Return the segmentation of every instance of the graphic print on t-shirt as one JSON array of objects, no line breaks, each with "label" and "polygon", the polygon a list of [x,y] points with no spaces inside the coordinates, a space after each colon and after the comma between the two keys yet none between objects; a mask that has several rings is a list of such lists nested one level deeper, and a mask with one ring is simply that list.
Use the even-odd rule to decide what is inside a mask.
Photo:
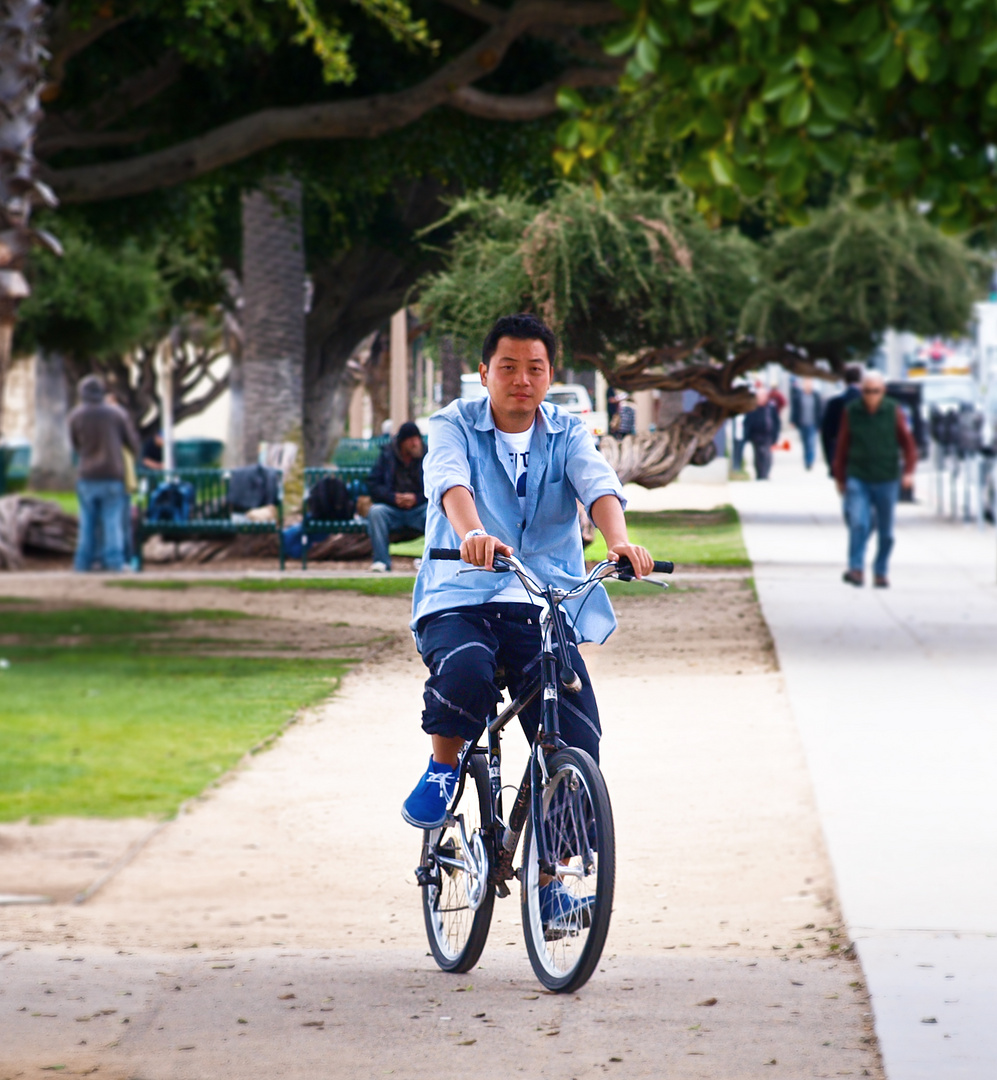
[{"label": "graphic print on t-shirt", "polygon": [[524,432],[506,432],[496,429],[497,450],[507,469],[508,474],[513,482],[522,506],[525,507],[530,449],[534,425]]}]

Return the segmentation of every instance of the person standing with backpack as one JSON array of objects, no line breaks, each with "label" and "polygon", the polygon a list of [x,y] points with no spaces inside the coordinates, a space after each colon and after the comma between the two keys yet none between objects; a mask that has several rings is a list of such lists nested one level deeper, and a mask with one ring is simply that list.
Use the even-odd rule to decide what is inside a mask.
[{"label": "person standing with backpack", "polygon": [[391,532],[406,531],[420,536],[425,532],[427,501],[424,493],[423,462],[424,443],[416,423],[407,421],[401,425],[397,434],[383,449],[369,476],[368,484],[372,504],[367,518],[373,553],[372,572],[385,572],[391,569],[389,542]]}]

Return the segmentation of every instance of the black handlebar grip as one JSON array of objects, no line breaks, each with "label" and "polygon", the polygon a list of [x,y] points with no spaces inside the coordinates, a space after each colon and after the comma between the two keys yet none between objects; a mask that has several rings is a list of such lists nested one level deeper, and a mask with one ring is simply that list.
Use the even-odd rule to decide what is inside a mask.
[{"label": "black handlebar grip", "polygon": [[445,560],[460,561],[460,550],[451,548],[430,548],[427,556],[432,560]]},{"label": "black handlebar grip", "polygon": [[653,566],[653,570],[660,573],[671,574],[674,570],[674,562],[670,561],[659,561],[655,560]]}]

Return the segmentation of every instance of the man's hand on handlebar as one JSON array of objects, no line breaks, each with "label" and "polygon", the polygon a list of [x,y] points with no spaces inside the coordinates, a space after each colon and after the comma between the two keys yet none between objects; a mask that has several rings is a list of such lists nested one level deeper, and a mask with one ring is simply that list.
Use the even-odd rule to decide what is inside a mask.
[{"label": "man's hand on handlebar", "polygon": [[625,543],[617,543],[608,549],[607,557],[610,561],[617,562],[620,557],[627,557],[633,567],[635,576],[639,579],[651,573],[654,567],[654,561],[648,550],[642,546],[627,542]]},{"label": "man's hand on handlebar", "polygon": [[468,537],[460,544],[460,557],[466,563],[489,570],[493,570],[493,557],[496,552],[501,555],[510,556],[514,554],[513,548],[491,535]]}]

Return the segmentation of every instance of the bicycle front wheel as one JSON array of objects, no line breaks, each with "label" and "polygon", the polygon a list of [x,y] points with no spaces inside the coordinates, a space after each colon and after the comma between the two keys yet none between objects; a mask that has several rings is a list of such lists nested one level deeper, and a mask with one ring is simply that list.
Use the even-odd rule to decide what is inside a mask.
[{"label": "bicycle front wheel", "polygon": [[427,831],[424,835],[424,865],[429,864],[432,870],[432,881],[423,887],[423,909],[429,944],[437,964],[445,971],[459,973],[468,971],[477,963],[487,939],[495,897],[494,886],[488,884],[488,861],[481,829],[491,821],[487,767],[481,756],[475,755],[469,759],[462,796],[454,810],[455,820],[463,821],[463,836],[458,823]]},{"label": "bicycle front wheel", "polygon": [[[550,781],[542,793],[542,822],[528,821],[525,834],[522,879],[522,917],[529,958],[539,980],[547,989],[561,993],[575,991],[589,979],[601,956],[610,923],[615,877],[615,841],[611,806],[605,782],[596,762],[585,752],[573,747],[557,751],[549,760]],[[542,831],[555,876],[543,873],[539,863],[538,827]]]}]

